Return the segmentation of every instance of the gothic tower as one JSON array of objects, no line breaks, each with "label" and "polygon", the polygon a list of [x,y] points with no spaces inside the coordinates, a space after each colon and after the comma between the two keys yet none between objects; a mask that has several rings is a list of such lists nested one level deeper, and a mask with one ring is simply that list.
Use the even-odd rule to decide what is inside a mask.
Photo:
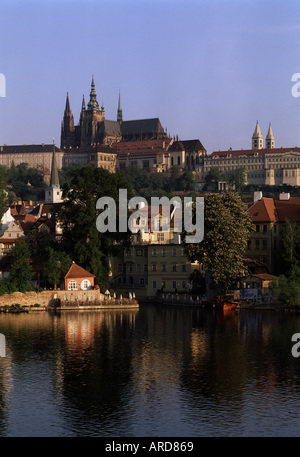
[{"label": "gothic tower", "polygon": [[83,96],[82,105],[79,122],[78,131],[78,144],[81,145],[81,139],[83,138],[85,125],[84,124],[86,108],[84,94]]},{"label": "gothic tower", "polygon": [[82,121],[81,138],[80,146],[82,147],[91,145],[99,141],[99,123],[105,120],[105,113],[103,103],[101,109],[100,109],[95,88],[94,77],[93,75],[92,80],[90,94],[90,99],[87,105],[87,108],[82,109],[82,114],[84,113]]},{"label": "gothic tower", "polygon": [[69,98],[67,93],[66,105],[65,108],[63,120],[61,126],[61,148],[67,147],[65,148],[67,148],[75,146],[75,131],[74,120],[70,107]]},{"label": "gothic tower", "polygon": [[273,133],[271,127],[271,123],[269,123],[269,127],[265,142],[265,145],[266,149],[271,149],[275,148],[275,141]]},{"label": "gothic tower", "polygon": [[117,113],[117,123],[118,121],[120,125],[121,124],[123,120],[122,111],[121,104],[120,91],[119,94],[118,108]]},{"label": "gothic tower", "polygon": [[257,120],[257,122],[256,127],[252,137],[252,149],[262,149],[263,147],[263,137],[260,130],[259,125]]},{"label": "gothic tower", "polygon": [[60,187],[58,171],[55,152],[55,148],[54,139],[53,140],[53,151],[52,160],[51,171],[50,184],[48,188],[46,188],[45,193],[45,202],[46,204],[50,204],[61,203],[62,199],[62,192]]}]

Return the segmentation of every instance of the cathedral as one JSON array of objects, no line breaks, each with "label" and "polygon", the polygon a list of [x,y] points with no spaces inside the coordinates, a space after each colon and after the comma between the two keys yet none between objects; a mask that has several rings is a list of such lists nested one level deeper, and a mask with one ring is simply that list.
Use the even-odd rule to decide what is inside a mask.
[{"label": "cathedral", "polygon": [[75,125],[73,115],[70,106],[69,95],[67,94],[65,110],[61,126],[61,148],[84,148],[97,145],[109,146],[114,143],[121,141],[132,141],[156,139],[163,139],[168,137],[161,124],[158,118],[124,121],[122,112],[120,94],[119,95],[117,114],[117,120],[106,120],[104,105],[100,106],[97,100],[97,94],[95,89],[94,76],[92,78],[89,102],[86,104],[83,96],[81,112],[78,125]]}]

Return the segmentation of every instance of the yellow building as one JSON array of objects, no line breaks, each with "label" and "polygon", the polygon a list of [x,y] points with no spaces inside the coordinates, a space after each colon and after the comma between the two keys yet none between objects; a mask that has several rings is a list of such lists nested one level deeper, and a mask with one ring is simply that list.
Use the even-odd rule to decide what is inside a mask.
[{"label": "yellow building", "polygon": [[178,236],[177,240],[169,240],[168,244],[159,241],[153,242],[136,243],[133,241],[130,248],[122,251],[117,257],[110,257],[110,281],[113,288],[135,293],[136,298],[155,299],[157,290],[163,290],[164,293],[189,292],[189,278],[194,269],[199,269],[199,263],[192,263],[187,259],[185,251]]},{"label": "yellow building", "polygon": [[[110,257],[110,283],[113,288],[135,293],[136,297],[151,300],[155,299],[157,290],[161,290],[165,293],[188,293],[189,289],[189,278],[194,269],[199,270],[199,264],[190,262],[187,257],[181,241],[181,235],[174,230],[174,212],[167,211],[166,208],[160,208],[160,212],[151,221],[150,212],[150,208],[146,207],[139,210],[139,217],[131,221],[130,227],[132,234],[130,248],[121,250],[117,257]],[[164,231],[164,227],[170,228]]]}]

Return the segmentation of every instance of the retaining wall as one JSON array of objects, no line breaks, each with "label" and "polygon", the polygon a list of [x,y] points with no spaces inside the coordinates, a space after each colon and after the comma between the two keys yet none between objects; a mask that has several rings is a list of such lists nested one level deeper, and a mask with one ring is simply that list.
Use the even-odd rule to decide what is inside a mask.
[{"label": "retaining wall", "polygon": [[9,306],[18,304],[22,306],[31,307],[37,304],[40,306],[35,309],[43,309],[56,306],[60,309],[85,309],[90,308],[94,309],[109,308],[136,308],[140,306],[136,300],[130,300],[125,298],[121,300],[112,298],[109,300],[104,295],[99,293],[99,290],[76,291],[60,290],[51,291],[33,292],[20,293],[22,292],[17,292],[0,296],[0,307],[5,306]]}]

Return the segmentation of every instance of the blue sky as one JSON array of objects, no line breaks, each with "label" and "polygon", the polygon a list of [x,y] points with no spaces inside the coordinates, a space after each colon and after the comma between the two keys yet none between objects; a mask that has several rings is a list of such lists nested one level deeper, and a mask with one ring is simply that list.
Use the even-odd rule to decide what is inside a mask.
[{"label": "blue sky", "polygon": [[28,144],[51,143],[54,136],[56,144],[60,145],[60,127],[68,91],[75,122],[78,123],[83,93],[88,103],[92,75],[94,75],[99,104],[103,102],[107,119],[116,120],[119,90],[120,90],[124,120],[158,117],[171,136],[177,136],[183,140],[199,138],[209,153],[221,149],[251,148],[251,138],[258,119],[264,138],[271,121],[276,147],[300,146],[300,98],[294,98],[291,93],[293,73],[300,73],[300,2],[296,0],[151,0],[0,0],[0,71],[6,78],[6,97],[0,97],[0,144]]}]

